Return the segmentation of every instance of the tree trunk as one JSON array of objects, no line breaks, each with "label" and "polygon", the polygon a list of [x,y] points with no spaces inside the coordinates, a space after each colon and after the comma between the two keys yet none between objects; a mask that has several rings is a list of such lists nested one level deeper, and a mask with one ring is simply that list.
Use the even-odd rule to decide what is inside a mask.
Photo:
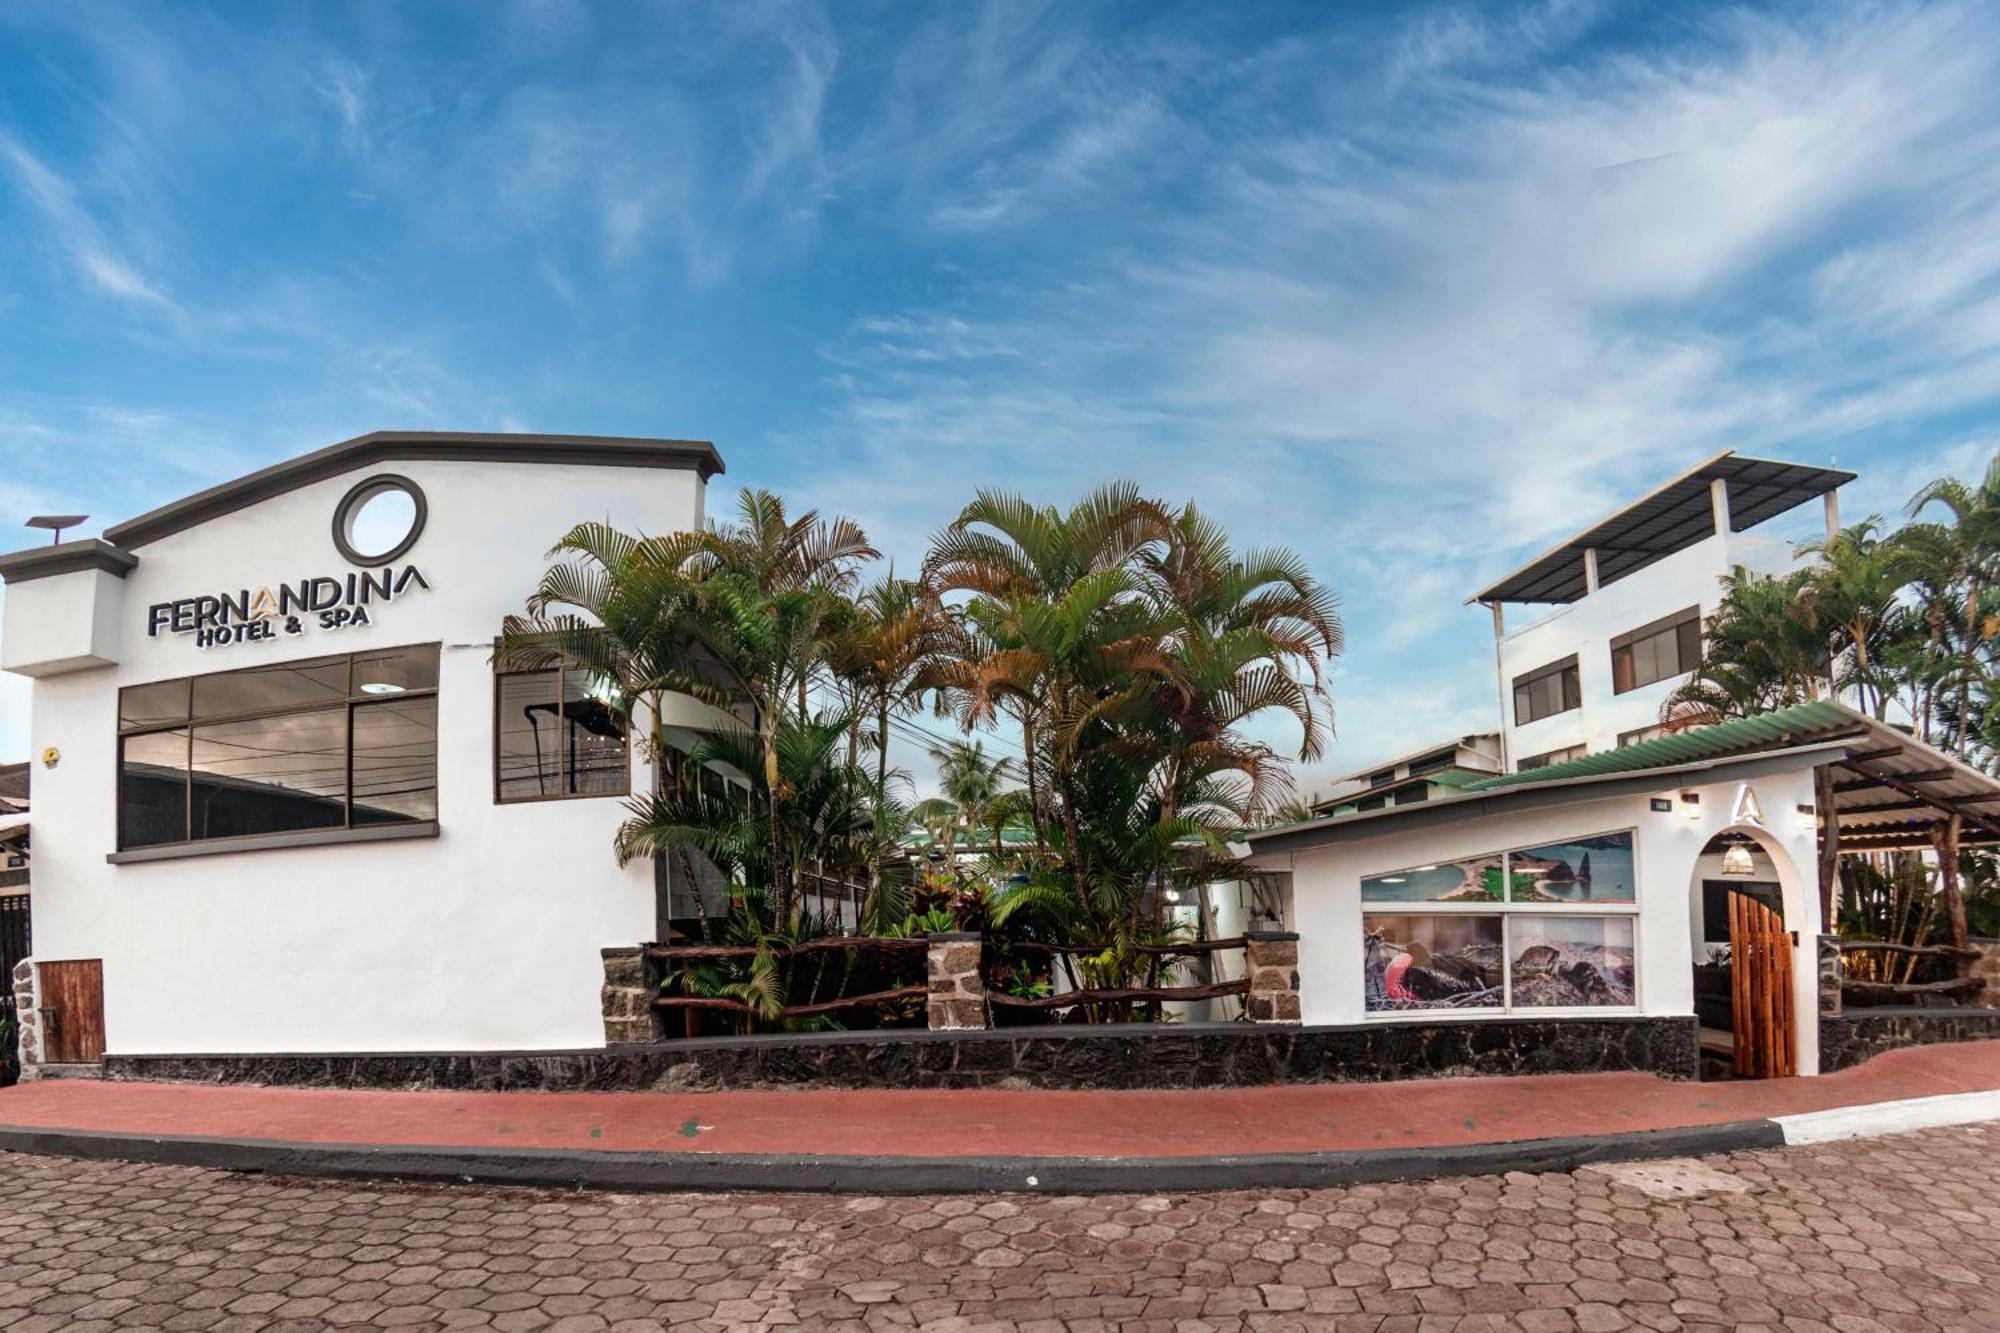
[{"label": "tree trunk", "polygon": [[1834,894],[1839,860],[1839,827],[1831,765],[1820,765],[1814,771],[1815,803],[1821,822],[1819,853],[1819,889],[1821,909],[1820,931],[1834,934],[1837,923]]},{"label": "tree trunk", "polygon": [[890,711],[887,690],[880,694],[878,699],[877,716],[878,728],[877,795],[879,800],[886,786],[887,754],[887,745],[889,737],[889,717]]},{"label": "tree trunk", "polygon": [[[1979,583],[1977,577],[1968,579],[1966,618],[1966,641],[1965,649],[1968,668],[1977,661]],[[1956,753],[1962,760],[1967,756],[1969,736],[1969,682],[1967,673],[1961,671],[1957,688],[1957,736]]]}]

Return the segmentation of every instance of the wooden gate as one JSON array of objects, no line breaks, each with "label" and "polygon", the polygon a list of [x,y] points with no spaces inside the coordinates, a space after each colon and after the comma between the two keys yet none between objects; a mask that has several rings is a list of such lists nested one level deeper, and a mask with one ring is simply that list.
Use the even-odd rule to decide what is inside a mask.
[{"label": "wooden gate", "polygon": [[43,1061],[54,1063],[95,1063],[102,1059],[105,1046],[101,960],[48,961],[37,963],[38,993],[43,1033]]},{"label": "wooden gate", "polygon": [[1745,895],[1732,893],[1729,898],[1735,1070],[1738,1076],[1756,1078],[1788,1077],[1795,1074],[1793,962],[1794,941],[1777,912]]}]

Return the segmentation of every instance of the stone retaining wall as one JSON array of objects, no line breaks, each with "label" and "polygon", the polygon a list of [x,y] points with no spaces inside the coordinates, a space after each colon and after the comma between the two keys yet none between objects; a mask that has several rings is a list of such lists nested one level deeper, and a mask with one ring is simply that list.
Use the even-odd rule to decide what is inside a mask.
[{"label": "stone retaining wall", "polygon": [[2000,1038],[2000,1011],[1982,1008],[1850,1007],[1840,1016],[1822,1016],[1819,1021],[1820,1071],[1830,1073],[1856,1066],[1881,1053],[1906,1046],[1962,1042]]},{"label": "stone retaining wall", "polygon": [[1225,1087],[1477,1075],[1516,1075],[1636,1070],[1684,1080],[1696,1076],[1697,1030],[1693,1018],[1606,1017],[1309,1027],[1249,1023],[1075,1025],[959,1032],[908,1030],[693,1039],[577,1052],[383,1055],[109,1056],[106,1078],[325,1087],[544,1090],[616,1090],[780,1087],[877,1088],[986,1086],[1103,1089]]}]

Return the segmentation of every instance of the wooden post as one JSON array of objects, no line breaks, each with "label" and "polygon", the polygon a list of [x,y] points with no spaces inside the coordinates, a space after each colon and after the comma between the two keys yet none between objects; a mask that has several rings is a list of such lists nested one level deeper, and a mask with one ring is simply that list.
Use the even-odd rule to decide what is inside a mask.
[{"label": "wooden post", "polygon": [[[1941,882],[1953,948],[1967,950],[1969,933],[1965,906],[1959,879],[1958,855],[1963,822],[1960,814],[1952,813],[1943,825],[1934,829],[1933,837],[1939,859]],[[1967,976],[1967,960],[1961,958],[1955,965],[1957,976]]]},{"label": "wooden post", "polygon": [[1821,911],[1820,931],[1837,934],[1837,914],[1835,908],[1840,835],[1832,765],[1821,765],[1814,770],[1815,804],[1820,826],[1819,859],[1819,888]]}]

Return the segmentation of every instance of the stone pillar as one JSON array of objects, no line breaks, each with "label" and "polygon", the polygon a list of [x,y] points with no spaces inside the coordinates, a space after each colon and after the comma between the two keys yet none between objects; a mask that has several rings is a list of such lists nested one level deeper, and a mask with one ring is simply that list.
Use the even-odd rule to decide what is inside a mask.
[{"label": "stone pillar", "polygon": [[601,992],[601,1004],[606,1044],[650,1042],[657,1036],[652,1005],[655,992],[648,980],[645,958],[640,947],[601,949],[604,980]]},{"label": "stone pillar", "polygon": [[1821,934],[1817,939],[1818,1013],[1826,1017],[1840,1016],[1843,1011],[1842,982],[1844,975],[1844,965],[1838,935]]},{"label": "stone pillar", "polygon": [[978,932],[947,932],[928,935],[927,965],[929,993],[927,1003],[928,1027],[932,1030],[977,1030],[989,1027],[985,987],[981,973],[982,943]]},{"label": "stone pillar", "polygon": [[2000,1008],[2000,939],[1974,937],[1968,940],[1968,947],[1977,952],[1979,957],[1971,963],[1968,975],[1980,979],[1983,983],[1982,989],[1972,997],[1974,1003],[1989,1007]]},{"label": "stone pillar", "polygon": [[41,1027],[35,966],[31,960],[23,959],[15,967],[11,981],[16,1006],[15,1017],[18,1035],[17,1049],[21,1079],[25,1081],[39,1076],[42,1060]]},{"label": "stone pillar", "polygon": [[1246,935],[1246,965],[1250,988],[1246,1003],[1246,1014],[1253,1022],[1299,1022],[1301,1018],[1298,969],[1297,933],[1282,931],[1248,931]]}]

